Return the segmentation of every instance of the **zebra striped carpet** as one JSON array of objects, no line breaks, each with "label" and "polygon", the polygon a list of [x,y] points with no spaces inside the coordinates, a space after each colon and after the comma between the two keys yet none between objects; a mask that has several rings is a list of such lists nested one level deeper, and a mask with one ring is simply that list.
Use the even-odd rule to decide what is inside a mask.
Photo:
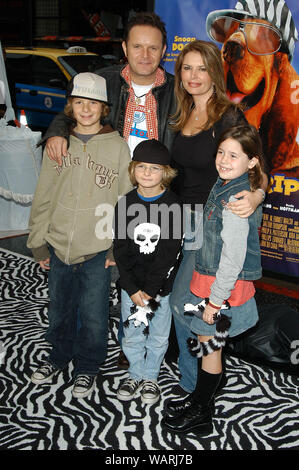
[{"label": "zebra striped carpet", "polygon": [[79,400],[72,398],[72,366],[57,375],[51,385],[38,386],[31,383],[30,378],[32,371],[44,357],[48,347],[43,338],[47,323],[48,292],[46,274],[29,258],[0,249],[1,285],[0,326],[1,330],[0,343],[1,404],[0,411],[0,448],[12,450],[78,450],[82,449],[123,450],[163,450],[184,451],[200,450],[299,449],[299,413],[298,400],[299,378],[254,365],[230,356],[227,360],[228,383],[216,400],[217,413],[215,417],[213,433],[202,438],[192,434],[179,437],[162,430],[160,424],[164,401],[170,398],[172,386],[177,382],[177,364],[163,362],[159,379],[163,397],[160,402],[152,406],[142,404],[140,398],[128,403],[120,403],[116,397],[116,390],[127,373],[116,368],[116,362],[119,351],[117,341],[118,307],[111,308],[108,357],[97,379],[97,389],[90,398]]}]

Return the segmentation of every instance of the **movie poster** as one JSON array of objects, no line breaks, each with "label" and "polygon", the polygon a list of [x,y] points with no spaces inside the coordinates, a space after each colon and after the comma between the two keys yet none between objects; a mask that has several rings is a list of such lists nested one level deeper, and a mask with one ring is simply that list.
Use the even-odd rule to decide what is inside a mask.
[{"label": "movie poster", "polygon": [[231,100],[244,105],[245,114],[249,122],[258,128],[264,144],[264,150],[271,175],[268,193],[263,206],[263,223],[261,233],[262,264],[264,269],[299,277],[299,137],[298,133],[299,115],[299,44],[298,40],[299,18],[299,5],[297,0],[216,0],[212,3],[205,0],[155,0],[155,10],[166,23],[168,45],[164,60],[164,66],[168,72],[173,73],[176,58],[184,46],[195,39],[214,41],[221,48],[228,95]]}]

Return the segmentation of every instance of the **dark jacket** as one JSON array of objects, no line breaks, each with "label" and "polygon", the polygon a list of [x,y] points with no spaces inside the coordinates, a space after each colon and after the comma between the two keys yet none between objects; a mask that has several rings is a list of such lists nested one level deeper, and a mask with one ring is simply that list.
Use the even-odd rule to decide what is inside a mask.
[{"label": "dark jacket", "polygon": [[[123,135],[124,122],[127,103],[129,96],[129,86],[120,73],[125,66],[115,65],[97,71],[97,73],[106,79],[107,85],[108,102],[111,104],[109,115],[105,118],[103,124],[110,124],[114,129],[119,131],[120,135]],[[169,116],[175,113],[174,82],[174,76],[165,71],[165,82],[161,85],[152,89],[152,92],[156,100],[157,104],[158,132],[159,141],[163,142],[170,150],[174,136],[173,132],[169,126]],[[68,138],[69,134],[69,128],[73,121],[62,113],[55,117],[45,135],[43,141],[52,136],[60,136]]]}]

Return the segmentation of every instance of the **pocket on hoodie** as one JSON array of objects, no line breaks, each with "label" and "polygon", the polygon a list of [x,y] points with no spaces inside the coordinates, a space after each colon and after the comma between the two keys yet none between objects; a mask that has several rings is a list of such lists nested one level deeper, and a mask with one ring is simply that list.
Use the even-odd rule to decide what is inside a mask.
[{"label": "pocket on hoodie", "polygon": [[75,211],[66,207],[59,203],[58,202],[52,213],[49,228],[49,234],[51,235],[51,239],[56,240],[60,240],[64,239],[66,240],[72,229],[74,221],[74,217]]}]

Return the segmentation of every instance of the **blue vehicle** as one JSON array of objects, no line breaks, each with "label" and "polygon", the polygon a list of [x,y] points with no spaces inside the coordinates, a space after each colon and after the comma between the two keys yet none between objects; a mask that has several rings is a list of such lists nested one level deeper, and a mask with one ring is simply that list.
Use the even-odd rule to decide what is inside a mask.
[{"label": "blue vehicle", "polygon": [[16,117],[20,119],[20,111],[23,109],[26,115],[28,126],[32,129],[43,129],[47,128],[56,114],[63,110],[66,102],[65,92],[68,80],[77,73],[88,71],[92,72],[104,66],[103,59],[97,54],[88,52],[82,47],[74,46],[67,50],[46,48],[24,48],[18,47],[12,48],[6,48],[6,65],[8,77],[12,78],[15,84]]}]

